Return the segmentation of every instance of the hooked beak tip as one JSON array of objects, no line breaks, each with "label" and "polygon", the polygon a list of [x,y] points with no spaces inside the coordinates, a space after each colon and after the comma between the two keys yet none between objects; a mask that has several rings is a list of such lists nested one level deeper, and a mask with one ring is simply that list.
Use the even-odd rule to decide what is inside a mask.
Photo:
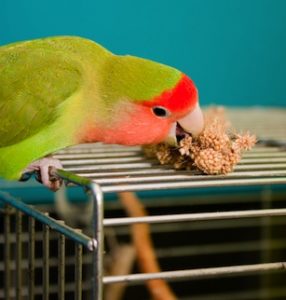
[{"label": "hooked beak tip", "polygon": [[184,117],[180,119],[176,122],[172,124],[168,135],[165,141],[168,144],[172,146],[178,146],[177,127],[178,127],[177,123],[178,123],[183,130],[187,133],[191,134],[193,136],[197,136],[203,131],[204,127],[204,121],[203,114],[199,105],[197,105],[194,110],[189,113]]},{"label": "hooked beak tip", "polygon": [[178,122],[183,129],[188,133],[192,134],[193,136],[197,136],[203,131],[204,127],[204,119],[203,114],[199,105],[197,105],[193,111],[192,111],[184,117],[182,119],[178,120]]}]

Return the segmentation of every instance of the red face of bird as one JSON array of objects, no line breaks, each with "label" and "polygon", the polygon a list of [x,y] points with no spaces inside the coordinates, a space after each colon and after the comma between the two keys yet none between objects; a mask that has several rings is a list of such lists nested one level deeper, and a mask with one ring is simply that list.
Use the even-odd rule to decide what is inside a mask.
[{"label": "red face of bird", "polygon": [[178,136],[185,132],[194,136],[200,134],[203,129],[204,125],[203,115],[198,102],[198,92],[194,82],[190,78],[183,74],[177,85],[171,90],[163,93],[153,101],[147,103],[147,106],[151,108],[153,114],[163,122],[165,120],[168,125],[170,126],[167,135],[162,139],[166,142],[172,145],[176,145]]},{"label": "red face of bird", "polygon": [[198,135],[203,129],[203,118],[201,110],[198,103],[198,93],[193,81],[183,74],[174,88],[167,90],[150,100],[146,101],[134,101],[122,100],[117,102],[116,109],[116,115],[111,122],[107,123],[103,126],[102,123],[91,127],[86,132],[85,141],[99,141],[107,143],[130,145],[155,144],[164,141],[170,144],[176,145],[178,136],[184,131],[193,135]]}]

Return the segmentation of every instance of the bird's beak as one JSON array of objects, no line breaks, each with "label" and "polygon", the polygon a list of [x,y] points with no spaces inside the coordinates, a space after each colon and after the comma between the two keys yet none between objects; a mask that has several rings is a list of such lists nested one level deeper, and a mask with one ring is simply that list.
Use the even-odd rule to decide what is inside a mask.
[{"label": "bird's beak", "polygon": [[192,136],[197,136],[203,131],[204,125],[204,120],[202,112],[200,107],[198,103],[194,110],[178,121],[179,124],[183,129],[185,131],[188,133],[192,134]]},{"label": "bird's beak", "polygon": [[197,136],[203,131],[204,125],[204,121],[202,112],[200,107],[198,103],[194,110],[189,113],[185,116],[172,124],[168,135],[165,141],[169,144],[175,146],[178,144],[177,136],[180,135],[180,130],[181,132],[183,131],[192,135],[193,136]]}]

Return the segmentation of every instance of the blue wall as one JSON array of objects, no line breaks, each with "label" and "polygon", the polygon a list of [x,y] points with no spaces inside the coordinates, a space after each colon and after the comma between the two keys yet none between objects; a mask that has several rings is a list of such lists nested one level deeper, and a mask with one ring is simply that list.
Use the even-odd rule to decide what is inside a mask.
[{"label": "blue wall", "polygon": [[46,36],[66,34],[84,36],[95,40],[117,53],[127,53],[152,59],[175,66],[189,74],[199,87],[202,104],[216,103],[231,105],[270,105],[285,106],[286,66],[286,0],[145,0],[139,2],[135,0],[51,0],[47,1],[31,0],[0,0],[0,44]]}]

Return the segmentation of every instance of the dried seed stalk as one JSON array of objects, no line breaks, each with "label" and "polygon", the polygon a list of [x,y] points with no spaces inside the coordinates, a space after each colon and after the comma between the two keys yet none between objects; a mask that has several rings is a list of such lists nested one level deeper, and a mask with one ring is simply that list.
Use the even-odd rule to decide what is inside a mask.
[{"label": "dried seed stalk", "polygon": [[234,130],[230,128],[230,123],[225,116],[225,112],[223,108],[213,108],[205,111],[205,127],[203,132],[198,137],[194,137],[187,135],[181,140],[178,148],[162,144],[144,147],[145,152],[148,157],[157,157],[161,164],[167,164],[172,165],[176,169],[196,169],[201,171],[206,174],[226,174],[232,171],[234,167],[240,160],[244,151],[249,150],[256,144],[256,137],[248,132],[244,133],[236,134]]}]

